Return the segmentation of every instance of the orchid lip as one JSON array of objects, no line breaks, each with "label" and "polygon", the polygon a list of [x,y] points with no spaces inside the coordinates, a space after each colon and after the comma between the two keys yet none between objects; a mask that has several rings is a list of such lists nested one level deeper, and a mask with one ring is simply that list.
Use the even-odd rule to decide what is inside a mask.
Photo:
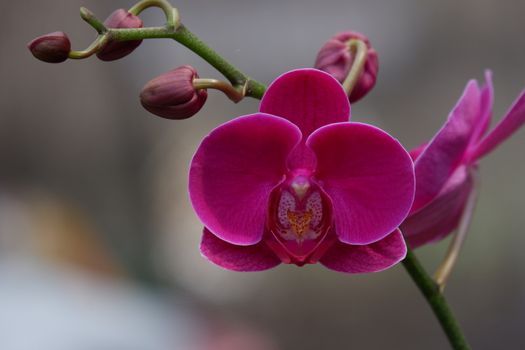
[{"label": "orchid lip", "polygon": [[315,263],[320,257],[317,250],[321,249],[320,245],[325,245],[326,237],[332,225],[333,218],[331,200],[316,182],[309,171],[296,171],[287,175],[284,181],[274,189],[270,195],[267,224],[267,229],[269,236],[266,240],[271,249],[279,256],[284,263],[294,263],[298,265],[303,265],[307,263]]}]

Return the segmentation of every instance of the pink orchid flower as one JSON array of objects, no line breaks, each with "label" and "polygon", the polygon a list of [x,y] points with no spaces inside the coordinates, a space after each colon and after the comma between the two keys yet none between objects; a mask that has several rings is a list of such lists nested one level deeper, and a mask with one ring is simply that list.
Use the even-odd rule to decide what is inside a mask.
[{"label": "pink orchid flower", "polygon": [[525,90],[520,94],[505,116],[491,132],[486,134],[491,120],[493,101],[493,90],[491,72],[486,71],[486,83],[481,88],[474,79],[468,83],[462,95],[444,125],[431,141],[411,151],[411,156],[415,160],[416,192],[414,203],[409,216],[402,225],[401,229],[411,247],[416,247],[443,239],[457,228],[473,190],[474,178],[480,158],[493,150],[516,131],[525,121]]},{"label": "pink orchid flower", "polygon": [[333,270],[351,273],[375,272],[388,268],[403,259],[406,253],[406,247],[398,226],[408,214],[413,200],[415,184],[412,159],[397,140],[378,128],[365,124],[349,122],[350,105],[341,84],[328,74],[314,69],[302,69],[286,73],[273,82],[262,99],[259,113],[239,117],[216,128],[201,143],[191,163],[189,179],[189,194],[195,211],[205,226],[201,246],[201,253],[212,262],[224,268],[239,271],[257,271],[271,268],[281,263],[292,263],[299,266],[318,262]]}]

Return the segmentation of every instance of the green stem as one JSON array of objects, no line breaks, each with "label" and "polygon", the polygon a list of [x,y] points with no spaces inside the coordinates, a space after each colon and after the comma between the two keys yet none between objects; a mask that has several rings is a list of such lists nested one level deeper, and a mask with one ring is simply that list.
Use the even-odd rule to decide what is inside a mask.
[{"label": "green stem", "polygon": [[106,32],[108,30],[105,26],[101,21],[97,19],[93,12],[92,12],[88,9],[84,7],[80,7],[80,14],[81,18],[93,27],[99,34],[100,35]]},{"label": "green stem", "polygon": [[255,98],[260,99],[264,93],[266,88],[263,84],[249,77],[239,70],[201,40],[184,26],[180,25],[176,30],[171,30],[165,27],[155,27],[132,29],[108,29],[108,34],[112,40],[123,41],[148,39],[151,38],[170,38],[175,40],[197,54],[224,75],[234,87],[245,87],[246,95]]},{"label": "green stem", "polygon": [[402,262],[405,268],[424,296],[431,307],[441,326],[446,334],[453,349],[458,350],[468,350],[470,348],[462,332],[458,323],[454,317],[452,312],[444,296],[440,291],[438,286],[424,269],[409,247],[406,258]]},{"label": "green stem", "polygon": [[68,58],[73,59],[84,59],[91,56],[99,51],[106,44],[108,40],[108,36],[105,34],[103,34],[98,36],[96,40],[87,48],[84,50],[79,51],[75,51],[73,50],[69,52],[68,57]]},{"label": "green stem", "polygon": [[235,86],[245,86],[246,96],[249,96],[260,99],[263,95],[266,89],[264,85],[244,74],[215,51],[208,46],[194,34],[188,30],[185,26],[181,25],[175,33],[173,39],[174,39],[189,49],[197,54],[220,72]]}]

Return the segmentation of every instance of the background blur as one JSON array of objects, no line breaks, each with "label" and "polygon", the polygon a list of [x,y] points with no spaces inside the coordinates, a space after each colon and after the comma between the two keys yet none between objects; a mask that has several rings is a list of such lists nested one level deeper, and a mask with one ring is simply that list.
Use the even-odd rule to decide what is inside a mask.
[{"label": "background blur", "polygon": [[[0,77],[0,350],[57,350],[280,349],[446,349],[448,345],[432,313],[402,267],[371,275],[347,276],[316,266],[283,266],[266,272],[246,274],[225,271],[201,259],[198,248],[201,226],[189,204],[186,185],[189,160],[201,139],[215,126],[231,118],[257,110],[257,101],[248,99],[236,105],[214,91],[198,116],[184,121],[169,121],[154,117],[141,108],[137,95],[148,80],[183,63],[196,66],[201,77],[220,78],[205,62],[172,40],[149,40],[127,58],[106,64],[94,58],[53,65],[34,60],[24,45],[34,37],[57,30],[67,31],[76,50],[86,47],[95,34],[78,16],[79,6],[87,6],[102,19],[118,7],[130,8],[130,1],[31,0],[2,4]],[[466,1],[352,0],[232,1],[177,0],[184,24],[236,65],[265,84],[289,69],[311,66],[322,43],[338,31],[353,29],[366,34],[380,55],[379,81],[371,94],[353,107],[353,120],[369,122],[390,132],[410,149],[432,136],[442,124],[469,78],[482,78],[485,67],[493,69],[496,94],[494,117],[498,120],[525,84],[525,1],[473,0]],[[525,134],[523,129],[482,162],[482,191],[469,238],[446,293],[474,349],[525,349],[525,234]],[[433,269],[446,249],[447,242],[417,250],[428,269]],[[164,23],[161,11],[149,10],[142,15],[147,25]]]}]

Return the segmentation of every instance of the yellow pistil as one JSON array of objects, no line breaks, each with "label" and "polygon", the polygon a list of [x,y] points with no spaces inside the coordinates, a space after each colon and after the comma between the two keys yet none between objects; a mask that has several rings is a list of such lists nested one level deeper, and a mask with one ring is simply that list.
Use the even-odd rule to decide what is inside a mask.
[{"label": "yellow pistil", "polygon": [[303,213],[294,211],[288,210],[287,215],[289,221],[291,225],[292,230],[297,237],[297,238],[302,239],[304,235],[309,227],[313,214],[311,210],[309,210]]}]

